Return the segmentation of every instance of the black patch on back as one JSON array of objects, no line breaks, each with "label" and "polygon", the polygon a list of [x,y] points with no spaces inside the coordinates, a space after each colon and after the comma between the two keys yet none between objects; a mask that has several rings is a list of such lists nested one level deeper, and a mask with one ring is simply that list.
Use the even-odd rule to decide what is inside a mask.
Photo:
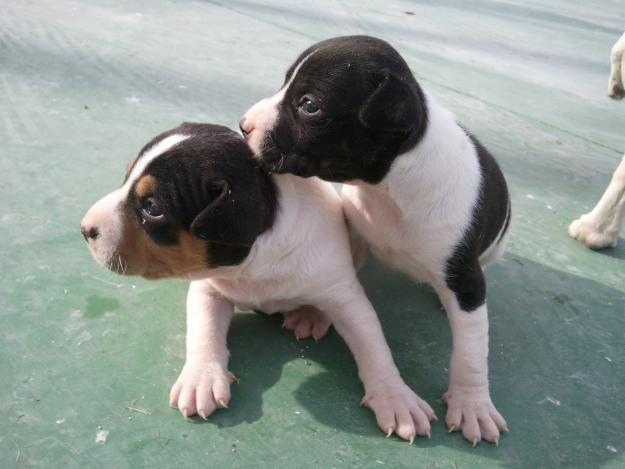
[{"label": "black patch on back", "polygon": [[473,209],[472,219],[462,239],[447,262],[446,267],[446,284],[454,293],[463,311],[472,311],[484,304],[486,295],[486,285],[482,269],[479,263],[479,257],[486,249],[495,243],[499,243],[508,228],[510,219],[510,203],[508,191],[505,179],[495,159],[475,137],[467,133],[475,146],[477,154],[482,177],[478,198]]},{"label": "black patch on back", "polygon": [[[206,264],[211,267],[240,264],[246,257],[257,237],[272,226],[277,210],[277,192],[274,182],[264,169],[260,169],[249,148],[239,134],[225,127],[209,124],[184,123],[177,128],[164,133],[155,138],[143,148],[139,156],[167,136],[178,134],[190,136],[154,159],[145,169],[143,174],[153,176],[156,180],[156,193],[149,196],[156,197],[164,210],[166,223],[144,223],[143,228],[154,242],[165,245],[178,243],[178,233],[183,230],[196,237],[207,241]],[[141,211],[144,201],[131,189],[125,205],[126,216],[135,216],[142,223]]]},{"label": "black patch on back", "polygon": [[[388,172],[395,158],[414,147],[421,139],[427,126],[427,108],[424,95],[406,63],[396,50],[386,42],[369,36],[347,36],[326,40],[314,45],[302,53],[286,73],[285,84],[290,80],[297,66],[301,64],[298,73],[286,91],[279,109],[277,122],[267,135],[261,153],[261,160],[270,171],[295,174],[303,177],[316,176],[326,180],[338,182],[359,179],[372,184],[380,182]],[[312,97],[321,110],[316,116],[302,113],[300,104],[304,96]]]}]

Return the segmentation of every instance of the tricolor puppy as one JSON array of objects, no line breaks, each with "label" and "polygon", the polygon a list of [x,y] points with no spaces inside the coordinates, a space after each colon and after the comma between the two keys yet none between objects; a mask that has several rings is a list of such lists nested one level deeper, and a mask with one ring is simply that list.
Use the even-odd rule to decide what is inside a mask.
[{"label": "tricolor puppy", "polygon": [[152,278],[178,277],[191,279],[187,304],[187,340],[186,363],[170,394],[171,404],[177,406],[185,416],[197,414],[205,418],[218,407],[227,407],[230,397],[230,378],[226,337],[234,307],[259,309],[267,313],[284,312],[286,325],[299,337],[322,337],[332,322],[354,354],[365,390],[363,402],[373,410],[381,428],[409,440],[429,433],[429,421],[435,417],[432,409],[405,385],[393,361],[376,315],[356,277],[349,246],[348,234],[340,199],[330,184],[316,178],[304,179],[289,175],[270,176],[252,157],[252,152],[238,133],[220,126],[186,123],[150,141],[130,165],[122,187],[103,198],[89,210],[82,221],[81,230],[96,261],[117,273]]},{"label": "tricolor puppy", "polygon": [[[495,160],[479,142],[456,122],[455,118],[419,86],[402,57],[387,42],[366,36],[332,38],[314,45],[302,53],[288,71],[282,88],[272,97],[261,101],[248,110],[240,124],[254,153],[271,171],[345,182],[343,204],[351,229],[367,243],[374,254],[389,265],[431,285],[439,296],[447,312],[453,335],[449,387],[443,398],[448,407],[446,422],[451,430],[462,430],[465,437],[475,445],[482,438],[497,444],[501,431],[507,431],[506,422],[495,408],[490,398],[487,365],[488,349],[488,324],[483,265],[501,255],[510,217],[510,204],[505,180]],[[364,260],[361,250],[357,264]]]}]

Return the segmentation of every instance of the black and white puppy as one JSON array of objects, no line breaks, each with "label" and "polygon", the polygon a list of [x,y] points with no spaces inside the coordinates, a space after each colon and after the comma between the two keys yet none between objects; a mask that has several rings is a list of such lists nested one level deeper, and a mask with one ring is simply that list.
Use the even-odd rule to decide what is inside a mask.
[{"label": "black and white puppy", "polygon": [[218,407],[227,407],[230,397],[230,379],[226,338],[234,307],[259,309],[267,313],[284,312],[286,325],[300,338],[311,336],[317,339],[323,336],[332,322],[354,354],[365,390],[364,404],[372,409],[382,430],[412,441],[416,435],[430,435],[430,419],[436,418],[432,409],[405,385],[394,363],[375,312],[357,279],[351,256],[348,234],[340,199],[332,185],[317,178],[304,179],[290,175],[269,175],[253,158],[251,150],[238,133],[220,126],[187,123],[160,135],[147,144],[129,166],[123,185],[90,208],[81,223],[81,230],[96,261],[117,273],[155,278],[175,277],[192,279],[188,294],[186,363],[170,394],[170,401],[186,416],[197,414],[205,418]]},{"label": "black and white puppy", "polygon": [[[421,88],[398,52],[385,41],[367,36],[349,36],[322,41],[303,52],[289,69],[283,85],[275,95],[259,102],[247,111],[240,126],[256,156],[272,171],[344,182],[343,204],[351,229],[368,244],[375,255],[388,264],[433,287],[447,311],[453,335],[449,387],[443,398],[448,407],[446,422],[450,430],[462,430],[465,437],[475,445],[482,438],[498,444],[500,431],[507,431],[507,424],[491,402],[487,368],[488,346],[488,324],[483,267],[502,253],[510,217],[510,206],[506,182],[495,160],[483,146],[457,123],[454,117]],[[365,261],[361,251],[357,264]]]}]

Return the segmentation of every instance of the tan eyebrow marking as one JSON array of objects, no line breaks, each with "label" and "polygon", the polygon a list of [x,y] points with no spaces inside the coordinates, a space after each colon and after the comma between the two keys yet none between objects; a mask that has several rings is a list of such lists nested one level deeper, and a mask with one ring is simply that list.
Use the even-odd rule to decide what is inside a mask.
[{"label": "tan eyebrow marking", "polygon": [[145,197],[154,193],[156,188],[156,181],[154,177],[150,175],[143,175],[137,182],[135,186],[135,192],[140,198]]}]

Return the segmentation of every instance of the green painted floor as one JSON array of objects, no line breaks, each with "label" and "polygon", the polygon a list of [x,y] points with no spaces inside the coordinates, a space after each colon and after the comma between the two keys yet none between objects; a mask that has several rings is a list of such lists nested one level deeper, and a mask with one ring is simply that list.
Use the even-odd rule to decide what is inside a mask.
[{"label": "green painted floor", "polygon": [[[606,98],[609,49],[625,27],[623,0],[572,2],[567,0],[317,1],[152,1],[0,0],[0,467],[89,468],[185,467],[476,467],[625,467],[625,240],[615,249],[592,253],[566,236],[568,222],[595,204],[625,148],[625,105]],[[441,422],[434,425],[431,440],[417,440],[413,446],[381,435],[370,412],[358,406],[362,391],[351,355],[334,331],[320,343],[300,341],[279,327],[282,320],[244,312],[235,317],[230,334],[231,368],[242,380],[233,389],[231,409],[219,411],[207,422],[185,419],[167,405],[168,391],[183,363],[185,283],[174,281],[151,282],[114,276],[95,266],[78,231],[79,220],[91,203],[120,184],[127,160],[152,136],[185,120],[216,122],[234,126],[247,106],[277,89],[288,65],[305,47],[322,38],[350,33],[367,33],[389,39],[401,51],[422,83],[438,96],[498,157],[511,185],[515,215],[508,255],[488,271],[491,324],[491,375],[493,398],[512,429],[497,448],[483,443],[474,449],[457,434],[448,434]],[[434,293],[371,261],[361,275],[405,380],[443,416],[445,409],[437,400],[446,388],[450,335]],[[95,444],[97,431],[109,431],[106,443]]]}]

